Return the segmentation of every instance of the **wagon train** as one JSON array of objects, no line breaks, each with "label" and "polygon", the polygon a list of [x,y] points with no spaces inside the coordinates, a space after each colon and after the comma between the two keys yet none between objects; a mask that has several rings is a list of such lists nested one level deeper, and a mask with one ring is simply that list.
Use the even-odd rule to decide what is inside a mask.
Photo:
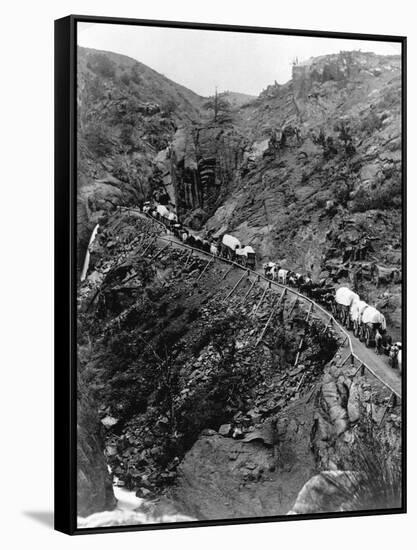
[{"label": "wagon train", "polygon": [[153,205],[148,201],[143,204],[142,209],[144,213],[152,217],[162,223],[179,239],[186,244],[193,247],[209,253],[238,263],[244,267],[252,269],[256,269],[256,254],[254,248],[248,245],[244,245],[234,236],[229,234],[225,234],[220,238],[216,239],[212,238],[204,238],[184,226],[179,222],[176,214],[170,211],[168,207],[157,203]]},{"label": "wagon train", "polygon": [[[358,294],[346,286],[337,288],[327,278],[314,283],[310,273],[304,274],[287,269],[278,262],[270,261],[262,265],[265,277],[280,284],[293,287],[327,309],[344,326],[369,347],[375,347],[377,353],[386,353],[389,357],[389,362],[393,368],[397,368],[401,371],[401,343],[392,344],[386,329],[386,321],[384,315],[361,299]],[[152,217],[165,225],[178,239],[192,247],[218,257],[233,261],[246,268],[256,270],[256,253],[251,245],[243,245],[237,237],[226,233],[217,238],[210,237],[204,238],[180,223],[176,214],[169,210],[168,206],[149,202],[144,203],[142,209],[145,214]]]}]

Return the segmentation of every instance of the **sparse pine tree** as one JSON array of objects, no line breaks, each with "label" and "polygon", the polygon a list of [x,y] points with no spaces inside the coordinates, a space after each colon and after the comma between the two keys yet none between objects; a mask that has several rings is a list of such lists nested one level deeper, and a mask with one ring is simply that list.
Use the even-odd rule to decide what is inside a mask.
[{"label": "sparse pine tree", "polygon": [[203,106],[208,110],[213,112],[213,122],[223,122],[227,121],[231,119],[231,106],[224,94],[219,94],[216,88],[214,96],[210,97]]}]

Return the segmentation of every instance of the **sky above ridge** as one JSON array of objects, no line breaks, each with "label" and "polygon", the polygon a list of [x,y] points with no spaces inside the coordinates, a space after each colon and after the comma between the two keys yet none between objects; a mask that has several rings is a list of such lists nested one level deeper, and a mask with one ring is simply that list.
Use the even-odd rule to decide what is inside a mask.
[{"label": "sky above ridge", "polygon": [[399,55],[402,47],[397,43],[328,38],[318,38],[276,35],[263,35],[247,33],[149,27],[100,23],[78,23],[77,29],[78,45],[127,55],[145,64],[169,78],[203,96],[212,95],[216,87],[221,91],[229,90],[253,95],[257,95],[267,86],[275,81],[282,84],[290,80],[292,63],[296,57],[301,62],[311,57],[349,50],[368,51],[385,55]]}]

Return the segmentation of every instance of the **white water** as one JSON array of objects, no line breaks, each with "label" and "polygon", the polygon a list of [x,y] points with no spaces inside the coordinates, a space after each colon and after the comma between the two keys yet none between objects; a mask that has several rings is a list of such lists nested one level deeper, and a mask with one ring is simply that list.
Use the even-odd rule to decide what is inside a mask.
[{"label": "white water", "polygon": [[169,523],[176,522],[195,521],[195,519],[184,515],[170,512],[170,513],[155,514],[146,509],[147,505],[145,500],[136,496],[134,491],[129,491],[125,488],[114,485],[113,488],[115,496],[117,500],[117,506],[115,510],[95,513],[85,518],[79,516],[77,522],[79,528],[90,528],[129,525],[159,523]]},{"label": "white water", "polygon": [[97,224],[94,228],[91,234],[84,261],[83,267],[80,278],[81,282],[85,280],[87,273],[90,261],[90,247],[94,241],[96,237],[98,229],[99,229],[99,224]]}]

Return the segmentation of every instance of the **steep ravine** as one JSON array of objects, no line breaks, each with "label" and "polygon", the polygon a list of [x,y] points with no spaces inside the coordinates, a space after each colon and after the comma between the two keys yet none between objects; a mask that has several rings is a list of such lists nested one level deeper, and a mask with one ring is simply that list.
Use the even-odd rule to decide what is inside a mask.
[{"label": "steep ravine", "polygon": [[[258,262],[271,259],[287,267],[338,284],[352,285],[366,301],[384,312],[393,339],[401,339],[401,81],[399,57],[347,51],[295,65],[291,82],[269,86],[257,98],[232,96],[232,110],[224,120],[214,122],[201,97],[128,57],[81,48],[78,57],[78,194],[77,198],[78,266],[80,273],[93,227],[101,226],[91,250],[89,275],[79,286],[78,300],[80,392],[79,439],[79,514],[111,509],[115,504],[107,464],[127,487],[138,492],[158,515],[167,503],[188,516],[200,518],[235,517],[321,511],[370,506],[355,486],[363,485],[383,508],[398,499],[398,492],[387,495],[371,482],[369,454],[376,448],[392,457],[379,469],[390,478],[390,487],[398,485],[401,423],[398,406],[387,409],[389,395],[372,379],[362,378],[333,361],[334,347],[303,323],[303,310],[286,319],[291,304],[285,303],[264,343],[256,345],[257,337],[270,312],[270,297],[254,315],[260,289],[242,303],[246,282],[230,300],[223,300],[238,279],[234,272],[223,279],[225,269],[216,264],[197,282],[205,262],[172,249],[151,260],[159,246],[150,246],[144,259],[138,253],[148,245],[143,237],[150,227],[132,213],[118,212],[119,205],[137,206],[153,197],[172,206],[186,225],[212,233],[230,232],[256,249]],[[364,478],[353,477],[336,483],[319,472],[341,472],[365,470]],[[312,330],[298,367],[293,366],[300,333]],[[347,461],[350,455],[358,457],[356,463]]]},{"label": "steep ravine", "polygon": [[[162,252],[155,262],[150,259],[162,248],[150,247],[144,259],[138,255],[143,232],[149,230],[147,224],[132,214],[121,212],[112,216],[100,229],[91,251],[91,271],[80,289],[80,368],[97,401],[97,410],[103,425],[106,458],[114,473],[158,512],[169,508],[198,519],[286,514],[291,510],[303,485],[319,471],[347,467],[343,463],[355,438],[362,441],[361,419],[367,418],[367,404],[372,397],[371,421],[379,421],[389,396],[368,380],[363,394],[349,369],[338,370],[333,335],[323,336],[321,323],[317,320],[310,325],[304,323],[306,312],[301,306],[290,317],[291,301],[285,302],[261,345],[255,345],[260,331],[269,315],[273,296],[269,296],[254,316],[253,309],[262,294],[261,288],[242,303],[247,282],[238,293],[222,303],[241,275],[233,272],[223,279],[226,268],[217,264],[196,281],[206,263],[196,258],[188,263],[183,253],[174,249]],[[400,429],[398,416],[394,410],[385,416],[383,429],[391,432],[387,441],[393,454],[397,453]],[[300,335],[306,333],[307,339],[298,366],[293,366]],[[95,445],[93,453],[104,472],[102,451]]]},{"label": "steep ravine", "polygon": [[331,277],[336,282],[353,284],[367,301],[383,309],[394,338],[400,338],[401,328],[401,121],[401,87],[400,58],[363,52],[344,52],[312,59],[293,67],[292,79],[284,85],[272,84],[256,98],[248,98],[232,105],[226,118],[214,122],[211,112],[204,107],[204,99],[132,59],[107,52],[81,49],[79,56],[79,149],[78,220],[79,270],[93,226],[118,204],[135,205],[156,196],[160,202],[169,202],[187,225],[215,233],[229,231],[256,249],[259,260],[278,261],[296,271],[311,272],[314,278]]},{"label": "steep ravine", "polygon": [[401,503],[401,424],[399,407],[388,407],[390,397],[389,392],[374,380],[358,376],[356,368],[337,366],[341,362],[337,356],[325,368],[313,392],[304,392],[272,418],[273,426],[270,419],[255,427],[250,436],[238,441],[231,436],[232,431],[222,427],[218,432],[208,430],[203,433],[178,467],[178,479],[169,493],[179,509],[198,518],[211,519],[328,512],[347,510],[367,510],[399,507]]}]

